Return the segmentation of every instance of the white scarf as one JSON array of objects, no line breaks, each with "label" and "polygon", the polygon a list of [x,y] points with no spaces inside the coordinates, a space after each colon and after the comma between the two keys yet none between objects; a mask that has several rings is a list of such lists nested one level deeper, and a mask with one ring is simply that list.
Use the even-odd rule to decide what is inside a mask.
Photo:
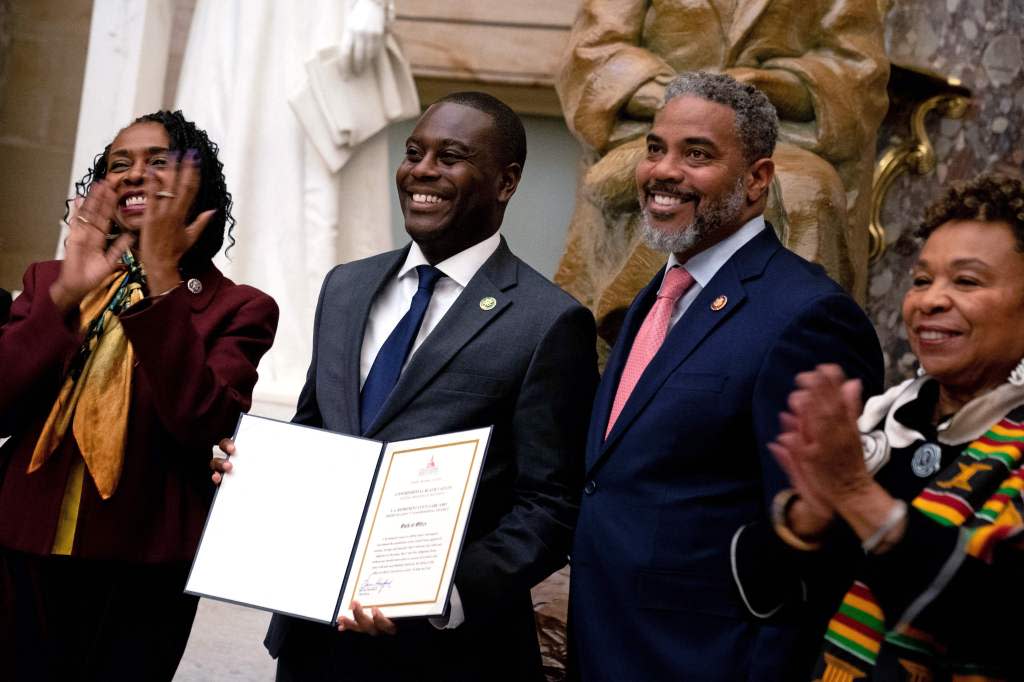
[{"label": "white scarf", "polygon": [[[891,448],[904,448],[919,440],[924,440],[923,434],[900,423],[895,417],[896,410],[917,398],[922,386],[932,378],[928,374],[907,380],[868,400],[857,423],[860,431],[866,466],[873,475],[889,460]],[[1019,386],[1006,382],[966,403],[953,415],[937,426],[938,441],[943,444],[952,445],[969,442],[977,439],[1015,406],[1024,404],[1024,386]]]}]

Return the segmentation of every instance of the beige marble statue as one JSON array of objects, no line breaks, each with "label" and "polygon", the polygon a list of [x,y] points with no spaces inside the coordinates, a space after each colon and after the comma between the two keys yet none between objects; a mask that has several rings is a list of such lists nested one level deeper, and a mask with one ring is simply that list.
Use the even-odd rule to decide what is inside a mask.
[{"label": "beige marble statue", "polygon": [[[272,295],[281,307],[280,332],[260,367],[260,380],[254,392],[261,409],[290,410],[304,382],[312,349],[311,331],[323,277],[335,265],[392,248],[389,207],[394,185],[385,128],[390,121],[419,114],[418,100],[409,70],[392,68],[395,44],[389,35],[394,14],[391,0],[305,0],[296,3],[273,0],[197,0],[175,103],[218,141],[233,197],[239,235],[238,244],[215,262],[233,280],[251,284]],[[381,93],[393,91],[411,95],[411,102],[394,118]]]},{"label": "beige marble statue", "polygon": [[781,126],[775,154],[776,174],[767,216],[786,245],[805,257],[823,264],[835,279],[863,301],[867,270],[867,227],[876,132],[887,108],[888,63],[883,44],[883,15],[889,0],[584,0],[556,83],[567,124],[586,149],[575,211],[556,281],[595,311],[602,340],[612,342],[631,298],[664,263],[664,255],[651,252],[638,240],[636,227],[639,215],[633,168],[645,149],[645,136],[669,78],[687,69],[723,72],[763,89],[777,108]]}]

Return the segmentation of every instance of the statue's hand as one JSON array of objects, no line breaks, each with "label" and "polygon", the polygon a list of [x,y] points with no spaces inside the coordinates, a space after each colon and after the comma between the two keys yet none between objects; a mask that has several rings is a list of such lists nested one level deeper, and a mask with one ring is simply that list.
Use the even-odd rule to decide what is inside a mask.
[{"label": "statue's hand", "polygon": [[660,106],[665,93],[665,86],[655,80],[650,80],[640,87],[626,104],[626,113],[630,118],[645,120],[653,119],[655,113]]},{"label": "statue's hand", "polygon": [[740,67],[734,67],[725,72],[740,82],[753,85],[765,93],[776,108],[779,118],[786,121],[805,122],[813,121],[815,117],[814,106],[810,91],[799,77],[783,69]]},{"label": "statue's hand", "polygon": [[341,44],[342,70],[348,74],[360,74],[377,55],[381,49],[386,28],[387,18],[383,0],[356,0],[347,18]]}]

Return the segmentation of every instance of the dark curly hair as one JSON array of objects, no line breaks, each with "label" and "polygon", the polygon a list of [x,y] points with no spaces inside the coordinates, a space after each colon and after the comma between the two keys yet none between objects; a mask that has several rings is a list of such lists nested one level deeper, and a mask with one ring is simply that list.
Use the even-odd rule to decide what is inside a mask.
[{"label": "dark curly hair", "polygon": [[[200,183],[194,203],[187,217],[187,221],[192,222],[201,212],[211,209],[217,209],[198,240],[181,259],[180,266],[183,270],[194,272],[206,266],[219,251],[224,242],[226,225],[229,243],[228,252],[235,243],[233,231],[236,222],[231,213],[232,197],[227,190],[222,164],[218,158],[219,146],[209,138],[206,132],[187,119],[180,111],[161,111],[141,116],[124,129],[142,123],[154,122],[162,125],[168,134],[171,150],[183,152],[192,148],[198,152],[200,167]],[[80,197],[85,197],[94,182],[105,177],[108,171],[108,156],[110,149],[110,144],[94,158],[93,166],[75,185],[75,194]],[[69,201],[64,218],[68,218]]]},{"label": "dark curly hair", "polygon": [[679,73],[666,87],[663,105],[680,96],[692,95],[704,100],[729,107],[735,113],[735,129],[742,145],[745,160],[749,163],[772,156],[777,139],[779,122],[775,107],[764,93],[753,85],[737,81],[727,74],[695,71]]},{"label": "dark curly hair", "polygon": [[926,211],[925,218],[916,232],[918,239],[925,240],[940,226],[951,221],[1006,222],[1014,233],[1018,252],[1024,252],[1024,181],[1001,173],[987,172],[967,181],[954,184],[935,202]]}]

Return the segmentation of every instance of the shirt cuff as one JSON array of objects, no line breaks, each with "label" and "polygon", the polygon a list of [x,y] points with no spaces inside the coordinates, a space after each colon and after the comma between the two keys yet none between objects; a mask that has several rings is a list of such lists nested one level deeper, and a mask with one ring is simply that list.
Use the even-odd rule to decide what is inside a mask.
[{"label": "shirt cuff", "polygon": [[461,625],[465,620],[465,616],[461,600],[457,586],[453,585],[452,592],[449,601],[449,607],[447,616],[429,618],[428,620],[433,627],[439,630],[455,629]]}]

